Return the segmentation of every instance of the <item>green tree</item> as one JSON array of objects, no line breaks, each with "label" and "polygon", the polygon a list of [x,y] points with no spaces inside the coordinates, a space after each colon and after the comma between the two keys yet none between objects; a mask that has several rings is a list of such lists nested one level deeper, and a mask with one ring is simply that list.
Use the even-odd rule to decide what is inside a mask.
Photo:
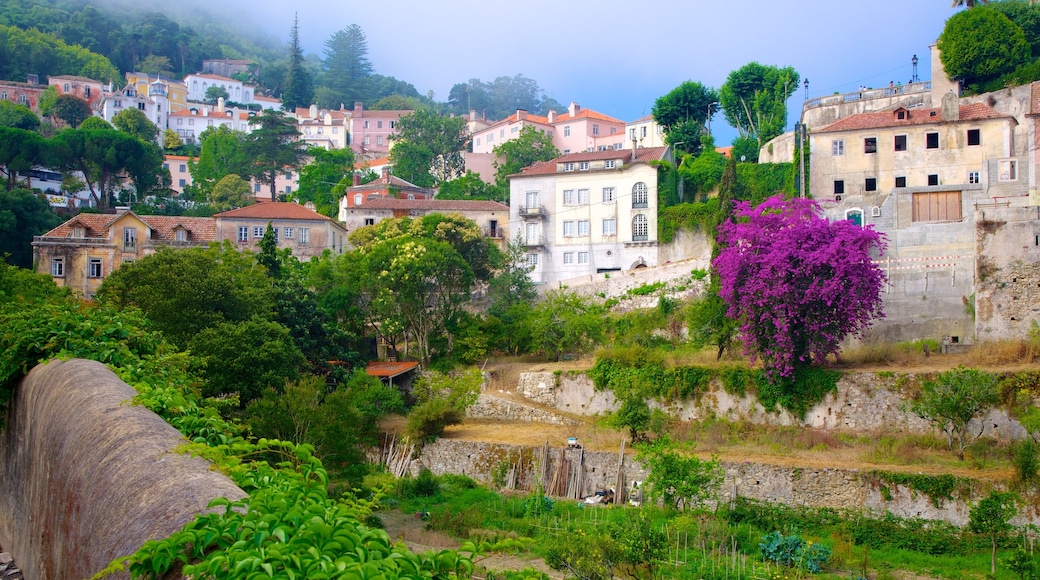
[{"label": "green tree", "polygon": [[719,112],[719,95],[715,90],[695,81],[685,81],[666,95],[658,98],[653,105],[652,111],[655,121],[664,128],[668,144],[675,145],[679,143],[685,144],[684,150],[695,153],[699,147],[701,134],[706,132],[706,122],[709,116]]},{"label": "green tree", "polygon": [[666,437],[662,437],[652,442],[641,444],[638,448],[637,459],[648,471],[646,482],[650,498],[663,498],[664,504],[677,509],[681,506],[684,512],[688,507],[698,508],[717,495],[724,475],[717,458],[706,461],[695,456],[690,447],[674,443]]},{"label": "green tree", "polygon": [[1035,1],[1031,2],[1013,1],[993,2],[990,7],[1005,15],[1014,23],[1022,29],[1031,47],[1031,55],[1033,59],[1040,57],[1040,6]]},{"label": "green tree", "polygon": [[95,130],[112,131],[117,129],[111,124],[100,117],[92,116],[86,119],[80,124],[79,129],[84,131]]},{"label": "green tree", "polygon": [[165,129],[162,133],[162,145],[164,150],[170,151],[179,149],[184,145],[183,142],[177,133],[171,129]]},{"label": "green tree", "polygon": [[760,148],[768,141],[783,133],[787,120],[787,112],[786,101],[798,88],[800,77],[792,67],[775,67],[752,62],[730,73],[719,91],[718,96],[727,122],[738,130],[741,137],[754,138]]},{"label": "green tree", "polygon": [[997,538],[1012,529],[1009,520],[1017,514],[1016,498],[1015,494],[1008,492],[999,492],[994,490],[985,498],[979,501],[969,512],[969,528],[973,533],[989,535],[991,542],[991,575],[996,573]]},{"label": "green tree", "polygon": [[173,76],[173,66],[168,56],[151,54],[147,56],[136,65],[135,69],[136,71],[152,75],[160,75]]},{"label": "green tree", "polygon": [[351,107],[354,102],[363,100],[364,80],[373,73],[373,67],[368,58],[368,48],[366,36],[362,28],[354,23],[346,28],[335,32],[324,44],[323,83],[328,90],[323,94],[321,105],[328,108],[335,108],[342,104]]},{"label": "green tree", "polygon": [[548,134],[540,132],[532,126],[523,126],[517,138],[506,141],[497,146],[492,150],[497,159],[494,163],[496,171],[495,177],[497,185],[502,189],[507,191],[508,185],[508,176],[518,173],[524,168],[540,161],[547,161],[560,156],[560,152],[552,143],[552,139]]},{"label": "green tree", "polygon": [[214,105],[218,103],[219,99],[223,98],[226,101],[230,100],[230,96],[227,90],[222,86],[214,85],[207,88],[204,97],[205,102]]},{"label": "green tree", "polygon": [[708,195],[719,183],[723,175],[726,165],[726,157],[715,150],[714,143],[710,136],[705,134],[701,139],[701,153],[695,157],[686,155],[677,170],[685,183],[684,196],[691,196],[690,201],[696,201],[699,195],[699,201],[706,201]]},{"label": "green tree", "polygon": [[393,166],[394,174],[417,186],[429,188],[434,186],[436,182],[435,176],[429,171],[434,162],[434,154],[427,146],[421,143],[410,141],[403,141],[395,144],[390,151],[389,159]]},{"label": "green tree", "polygon": [[40,125],[40,120],[28,107],[6,100],[0,100],[0,127],[10,127],[32,131],[36,131]]},{"label": "green tree", "polygon": [[501,252],[491,240],[484,235],[480,227],[472,220],[458,213],[441,214],[433,213],[423,217],[416,225],[421,226],[424,237],[449,243],[467,263],[476,281],[484,282],[488,281],[501,264],[503,257]]},{"label": "green tree", "polygon": [[969,91],[978,92],[982,85],[1013,71],[1030,57],[1030,46],[1022,29],[1006,16],[990,6],[982,6],[957,13],[948,20],[938,40],[941,61],[948,76],[961,80]]},{"label": "green tree", "polygon": [[129,134],[148,143],[158,143],[159,128],[153,123],[148,118],[142,111],[136,108],[127,108],[117,114],[112,119],[112,124],[119,130]]},{"label": "green tree", "polygon": [[125,173],[131,177],[138,195],[142,197],[156,185],[162,169],[162,159],[158,147],[123,132],[110,130],[65,129],[50,140],[50,150],[54,164],[64,171],[80,171],[86,180],[86,184],[95,200],[102,206],[109,205],[120,176]]},{"label": "green tree", "polygon": [[429,108],[422,108],[400,118],[396,125],[396,131],[390,138],[396,142],[390,153],[391,161],[396,163],[398,146],[406,143],[420,145],[430,153],[430,163],[426,169],[426,173],[433,173],[436,182],[448,181],[463,174],[465,167],[463,153],[468,145],[465,118],[441,116]]},{"label": "green tree", "polygon": [[314,202],[317,212],[332,218],[338,217],[339,199],[345,192],[345,187],[338,187],[341,182],[351,186],[354,161],[353,151],[349,148],[328,150],[313,147],[308,153],[311,161],[300,169],[299,187],[293,194],[293,198],[303,203]]},{"label": "green tree", "polygon": [[49,117],[52,109],[60,93],[55,86],[49,85],[40,95],[37,102],[39,111],[41,116]]},{"label": "green tree", "polygon": [[255,202],[251,187],[248,181],[235,174],[230,174],[223,177],[213,188],[209,198],[209,204],[215,211],[220,212],[250,205]]},{"label": "green tree", "polygon": [[27,130],[0,126],[0,169],[5,175],[7,188],[13,188],[16,183],[18,174],[22,173],[25,177],[26,187],[30,183],[27,173],[33,166],[42,164],[50,154],[49,143],[37,133]]},{"label": "green tree", "polygon": [[212,188],[222,179],[229,174],[251,175],[244,148],[244,135],[222,125],[214,128],[207,128],[200,136],[200,151],[198,159],[188,159],[188,170],[192,177],[192,184],[185,189],[185,196],[200,202],[208,201]]},{"label": "green tree", "polygon": [[0,187],[0,255],[3,255],[8,263],[24,268],[31,268],[33,264],[33,256],[31,244],[33,236],[40,235],[58,225],[62,220],[52,212],[45,198],[28,189],[20,188],[9,190]]},{"label": "green tree", "polygon": [[949,448],[955,452],[959,459],[963,460],[966,447],[975,441],[983,432],[985,425],[978,421],[973,427],[972,421],[978,419],[999,401],[998,378],[995,374],[967,368],[959,368],[938,374],[934,380],[928,380],[923,383],[920,396],[912,405],[912,411],[929,420],[946,435]]},{"label": "green tree", "polygon": [[502,260],[501,266],[489,283],[489,295],[491,300],[490,313],[501,318],[508,316],[508,311],[515,306],[521,304],[527,305],[533,303],[537,295],[529,275],[535,266],[527,262],[523,236],[518,232],[515,237],[508,242]]},{"label": "green tree", "polygon": [[437,199],[448,200],[501,200],[507,198],[507,194],[494,184],[484,182],[478,174],[468,170],[464,175],[448,181],[442,182],[438,187]]},{"label": "green tree", "polygon": [[556,289],[548,292],[534,308],[530,320],[533,347],[553,360],[559,361],[565,352],[583,353],[601,340],[604,332],[603,309],[586,298],[562,289]]},{"label": "green tree", "polygon": [[106,83],[120,81],[120,73],[108,59],[81,46],[69,45],[54,35],[39,30],[39,23],[30,17],[21,27],[0,25],[0,79],[25,79],[28,74],[37,74],[43,77],[58,75],[75,75],[87,77]]},{"label": "green tree", "polygon": [[304,64],[304,58],[299,38],[298,17],[296,15],[291,32],[291,36],[288,57],[289,61],[287,71],[282,86],[282,93],[281,97],[283,110],[292,111],[299,107],[308,107],[312,104],[314,95],[313,81]]},{"label": "green tree", "polygon": [[466,372],[445,374],[434,371],[423,373],[414,383],[412,393],[416,400],[415,405],[409,414],[407,432],[409,436],[423,442],[430,442],[441,436],[447,426],[461,423],[467,408],[476,403],[483,380],[482,374],[476,368]]},{"label": "green tree", "polygon": [[54,103],[50,108],[50,117],[59,119],[72,128],[78,127],[84,120],[92,116],[92,111],[88,102],[80,98],[70,94],[62,94],[57,97]]},{"label": "green tree", "polygon": [[259,182],[269,186],[271,201],[277,201],[276,182],[278,175],[290,171],[296,171],[303,163],[306,154],[302,147],[302,143],[298,140],[300,134],[293,119],[287,116],[283,112],[270,109],[250,119],[250,124],[256,127],[244,139],[242,150],[245,159],[252,164],[247,174],[252,176]]}]

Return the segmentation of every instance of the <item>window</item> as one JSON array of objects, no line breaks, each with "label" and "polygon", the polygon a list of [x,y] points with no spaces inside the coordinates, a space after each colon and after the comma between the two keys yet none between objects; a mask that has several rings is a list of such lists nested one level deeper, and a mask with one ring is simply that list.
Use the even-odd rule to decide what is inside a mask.
[{"label": "window", "polygon": [[248,233],[249,229],[248,226],[239,226],[238,229],[238,239],[237,237],[239,243],[243,243],[248,241]]},{"label": "window", "polygon": [[299,230],[298,243],[301,245],[305,245],[309,244],[309,228],[301,227]]},{"label": "window", "polygon": [[514,126],[512,127],[511,128],[511,133],[516,133],[519,131],[519,127],[515,126]]},{"label": "window", "polygon": [[577,222],[578,230],[578,236],[581,237],[590,235],[590,220],[580,220]]},{"label": "window", "polygon": [[935,186],[939,185],[939,178],[938,174],[929,174],[927,177],[927,182],[929,186]]},{"label": "window", "polygon": [[286,185],[285,188],[285,193],[288,194],[292,192],[292,186],[290,185]]},{"label": "window", "polygon": [[88,278],[101,278],[103,274],[103,266],[102,259],[98,258],[90,258],[89,263]]},{"label": "window", "polygon": [[643,126],[641,127],[640,128],[640,137],[644,139],[647,135],[647,131],[648,132],[647,126]]},{"label": "window", "polygon": [[273,226],[272,231],[273,237],[276,242],[279,238],[279,232],[280,234],[279,228]]},{"label": "window", "polygon": [[260,226],[254,226],[253,229],[253,237],[256,238],[262,238],[264,234],[264,227]]},{"label": "window", "polygon": [[833,185],[833,192],[836,196],[844,193],[844,180],[834,180]]},{"label": "window", "polygon": [[564,171],[565,171],[569,172],[574,171],[574,163],[565,163],[564,166]]},{"label": "window", "polygon": [[931,149],[939,149],[939,133],[935,132],[926,133],[926,148]]},{"label": "window", "polygon": [[383,127],[383,123],[380,119],[380,121],[377,121],[377,128],[381,128],[380,129]]},{"label": "window", "polygon": [[629,137],[632,141],[636,139],[636,129],[632,127],[629,131]]},{"label": "window", "polygon": [[602,230],[602,234],[605,236],[612,236],[616,235],[616,219],[613,218],[603,219]]},{"label": "window", "polygon": [[474,142],[475,147],[479,147],[481,142],[480,138],[476,138]]},{"label": "window", "polygon": [[906,178],[905,176],[900,176],[895,178],[895,187],[898,188],[903,188],[907,187],[907,183]]},{"label": "window", "polygon": [[363,202],[363,195],[361,194],[356,194],[354,197],[354,205],[357,206],[362,204]]},{"label": "window", "polygon": [[64,87],[64,91],[63,92],[67,93],[70,91],[70,87],[69,83],[66,83],[62,86]]},{"label": "window", "polygon": [[376,140],[377,144],[377,146],[382,146],[383,144],[383,137],[381,136],[377,136]]},{"label": "window", "polygon": [[63,278],[65,275],[65,269],[64,258],[52,258],[51,263],[51,275],[54,277]]},{"label": "window", "polygon": [[604,167],[607,169],[612,169],[616,167],[616,161],[614,160],[606,160],[604,163]]},{"label": "window", "polygon": [[598,136],[599,134],[599,125],[597,124],[593,124],[592,131],[593,136]]},{"label": "window", "polygon": [[135,249],[136,245],[136,228],[124,228],[123,231],[124,236],[123,243],[123,247],[124,251],[129,250],[131,251]]},{"label": "window", "polygon": [[499,136],[500,138],[504,138],[504,129],[500,129],[500,133]]},{"label": "window", "polygon": [[391,120],[390,122],[389,120],[389,127],[390,129],[394,129],[395,127],[395,121]]},{"label": "window", "polygon": [[578,253],[578,264],[589,264],[589,251],[582,251]]},{"label": "window", "polygon": [[614,202],[616,197],[615,191],[615,187],[604,187],[602,191],[602,202]]},{"label": "window", "polygon": [[897,111],[897,119],[901,120],[905,120],[907,117],[907,111],[901,109],[901,110]]},{"label": "window", "polygon": [[488,144],[492,143],[494,140],[494,135],[495,134],[491,133],[487,135],[487,139],[486,140]]},{"label": "window", "polygon": [[866,178],[865,183],[865,191],[877,191],[877,178]]},{"label": "window", "polygon": [[564,129],[564,137],[569,137],[571,133],[570,128],[570,126],[565,126]]},{"label": "window", "polygon": [[588,189],[579,189],[578,191],[577,200],[579,205],[588,205],[590,201],[590,195]]},{"label": "window", "polygon": [[563,237],[573,237],[575,233],[575,221],[563,221]]},{"label": "window", "polygon": [[632,208],[648,208],[648,190],[647,185],[643,182],[638,182],[633,186],[632,193]]},{"label": "window", "polygon": [[857,209],[853,209],[847,211],[845,215],[845,219],[853,223],[858,226],[863,226],[863,212]]},{"label": "window", "polygon": [[370,121],[365,120],[363,124],[363,128],[367,129],[370,128]]},{"label": "window", "polygon": [[999,161],[998,176],[999,181],[1017,181],[1017,164],[1016,160],[1005,160],[1003,161]]},{"label": "window", "polygon": [[585,171],[589,170],[590,166],[589,162],[585,161],[579,163],[579,170]]},{"label": "window", "polygon": [[91,91],[90,87],[85,87],[84,90],[84,97],[88,100],[91,96]]},{"label": "window", "polygon": [[261,184],[259,183],[255,183],[254,186],[254,193],[259,193],[261,190]]},{"label": "window", "polygon": [[961,221],[961,192],[930,192],[913,194],[912,222],[947,221]]},{"label": "window", "polygon": [[175,233],[175,241],[180,242],[187,242],[187,231],[183,229],[178,229]]},{"label": "window", "polygon": [[181,179],[178,180],[179,186],[179,187],[183,187],[182,188],[186,186],[186,179],[181,178]]},{"label": "window", "polygon": [[638,214],[633,219],[632,225],[633,237],[633,241],[648,241],[648,220],[646,216],[642,214]]},{"label": "window", "polygon": [[611,127],[610,129],[610,133],[611,135],[615,135],[617,132],[617,128],[615,127]]},{"label": "window", "polygon": [[563,190],[563,205],[575,205],[575,199],[574,190]]},{"label": "window", "polygon": [[284,238],[289,239],[293,239],[295,234],[294,228],[292,227],[286,227],[283,232]]},{"label": "window", "polygon": [[844,140],[832,140],[832,156],[840,156],[844,155]]},{"label": "window", "polygon": [[896,135],[894,138],[894,151],[907,151],[907,135]]},{"label": "window", "polygon": [[978,146],[981,142],[981,138],[980,129],[968,129],[967,132],[967,146]]},{"label": "window", "polygon": [[968,184],[977,184],[981,183],[980,178],[980,171],[968,171]]},{"label": "window", "polygon": [[183,173],[184,172],[187,170],[185,164],[179,164],[179,172]]},{"label": "window", "polygon": [[367,146],[371,144],[371,137],[369,136],[365,136],[363,141],[365,146]]},{"label": "window", "polygon": [[869,137],[864,139],[864,154],[873,154],[877,152],[877,137]]},{"label": "window", "polygon": [[563,255],[563,261],[564,265],[574,264],[574,252],[565,252]]}]

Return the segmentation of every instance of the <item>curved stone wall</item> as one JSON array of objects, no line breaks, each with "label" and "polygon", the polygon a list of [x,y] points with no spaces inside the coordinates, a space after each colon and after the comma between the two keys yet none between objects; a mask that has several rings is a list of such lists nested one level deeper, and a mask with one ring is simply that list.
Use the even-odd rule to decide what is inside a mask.
[{"label": "curved stone wall", "polygon": [[136,393],[105,366],[90,360],[54,361],[34,368],[19,386],[8,410],[0,444],[0,544],[11,553],[27,578],[42,580],[89,578],[115,558],[133,553],[147,540],[167,537],[204,510],[216,496],[239,500],[246,494],[206,461],[175,450],[186,442],[181,434],[152,412],[129,401]]}]

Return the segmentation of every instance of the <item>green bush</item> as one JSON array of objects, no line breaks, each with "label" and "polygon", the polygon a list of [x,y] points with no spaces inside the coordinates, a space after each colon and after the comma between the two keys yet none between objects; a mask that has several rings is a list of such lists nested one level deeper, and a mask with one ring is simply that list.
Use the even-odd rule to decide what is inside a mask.
[{"label": "green bush", "polygon": [[433,442],[442,435],[446,427],[462,423],[465,414],[445,399],[432,399],[421,405],[412,409],[408,416],[406,432],[409,437],[421,442]]},{"label": "green bush", "polygon": [[777,532],[773,532],[762,537],[760,548],[763,558],[787,567],[796,567],[814,573],[821,573],[821,566],[829,560],[832,551],[829,547],[810,541],[806,541],[796,535],[784,536]]}]

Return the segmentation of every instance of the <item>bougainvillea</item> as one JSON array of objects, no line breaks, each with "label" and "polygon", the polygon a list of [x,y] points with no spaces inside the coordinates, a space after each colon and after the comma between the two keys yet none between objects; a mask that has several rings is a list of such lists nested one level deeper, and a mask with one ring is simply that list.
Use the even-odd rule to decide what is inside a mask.
[{"label": "bougainvillea", "polygon": [[819,215],[819,206],[811,200],[799,199],[786,200],[773,196],[754,208],[747,202],[736,202],[734,212],[735,220],[719,225],[717,238],[723,249],[713,263],[721,283],[720,295],[728,302],[728,316],[738,319],[746,353],[752,360],[761,359],[770,380],[791,379],[797,367],[806,366],[839,351],[839,345],[847,336],[858,335],[883,313],[880,293],[885,282],[885,275],[871,259],[887,249],[884,237],[870,227],[862,227],[850,221],[830,221]]}]

